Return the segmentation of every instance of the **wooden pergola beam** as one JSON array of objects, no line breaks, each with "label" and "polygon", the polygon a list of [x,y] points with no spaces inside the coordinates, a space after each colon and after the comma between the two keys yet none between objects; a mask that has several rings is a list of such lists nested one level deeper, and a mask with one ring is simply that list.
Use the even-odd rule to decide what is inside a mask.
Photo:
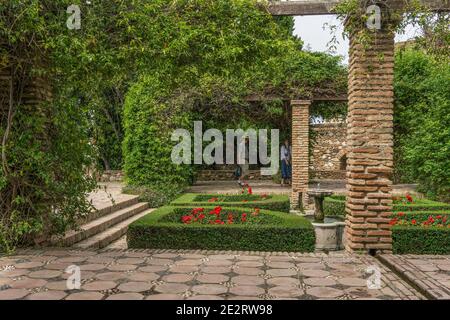
[{"label": "wooden pergola beam", "polygon": [[[245,99],[246,102],[265,102],[277,100],[290,101],[294,99],[293,97],[282,96],[276,95],[254,95],[247,96]],[[326,102],[347,102],[348,98],[347,94],[342,94],[334,96],[318,95],[314,95],[309,99],[313,102],[319,102],[317,101]]]},{"label": "wooden pergola beam", "polygon": [[[333,9],[341,0],[293,0],[291,1],[270,1],[269,8],[268,7],[270,13],[275,16],[287,16],[310,15],[325,15],[334,14]],[[434,12],[446,12],[450,11],[450,1],[446,0],[420,0],[421,3]],[[389,7],[393,9],[402,9],[408,2],[412,2],[414,0],[391,0],[387,2]]]}]

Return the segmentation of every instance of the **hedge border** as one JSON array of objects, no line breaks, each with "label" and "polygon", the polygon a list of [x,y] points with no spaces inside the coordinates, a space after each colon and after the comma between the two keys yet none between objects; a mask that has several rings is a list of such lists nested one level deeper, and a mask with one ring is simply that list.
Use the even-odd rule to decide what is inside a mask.
[{"label": "hedge border", "polygon": [[392,228],[393,248],[393,252],[396,254],[442,254],[446,255],[450,254],[450,228],[424,227],[402,226],[395,226]]},{"label": "hedge border", "polygon": [[[302,252],[313,252],[315,248],[315,234],[314,229],[310,221],[302,217],[285,213],[266,210],[260,210],[262,214],[274,215],[282,220],[282,224],[248,225],[205,225],[159,222],[162,217],[180,206],[166,206],[158,209],[134,222],[128,227],[127,240],[130,249],[187,249],[220,250],[267,251]],[[235,207],[224,207],[224,209],[241,211],[249,208]],[[183,206],[188,210],[194,206]],[[208,207],[204,206],[206,210],[214,207]]]},{"label": "hedge border", "polygon": [[[235,207],[252,208],[258,208],[272,211],[285,212],[290,212],[290,203],[288,195],[282,195],[270,194],[271,198],[264,200],[259,201],[239,202],[200,202],[194,201],[195,197],[200,194],[194,193],[186,193],[176,199],[169,204],[172,206],[195,206],[199,207],[210,206]],[[228,195],[220,194],[205,194],[212,197],[222,197]]]},{"label": "hedge border", "polygon": [[[394,212],[402,212],[409,213],[407,212],[426,211],[437,211],[450,210],[450,204],[442,203],[426,199],[421,199],[420,198],[421,202],[416,204],[394,204],[393,209]],[[338,215],[342,216],[345,215],[345,200],[338,199],[334,197],[326,197],[324,201],[323,208],[325,215]]]}]

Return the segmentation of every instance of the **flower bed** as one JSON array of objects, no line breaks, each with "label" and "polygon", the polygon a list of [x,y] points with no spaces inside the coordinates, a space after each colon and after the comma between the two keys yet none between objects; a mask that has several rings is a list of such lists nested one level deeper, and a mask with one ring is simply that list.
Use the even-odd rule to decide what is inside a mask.
[{"label": "flower bed", "polygon": [[[415,199],[407,195],[406,197],[402,198],[398,197],[394,197],[393,206],[393,212],[410,211],[439,211],[446,210],[450,211],[450,204],[439,202],[434,201],[426,199]],[[332,196],[324,198],[324,214],[332,216],[341,215],[341,216],[345,215],[345,196]]]},{"label": "flower bed", "polygon": [[257,210],[239,207],[193,207],[167,206],[158,209],[133,223],[128,227],[127,239],[129,248],[193,249],[226,250],[261,251],[285,251],[310,252],[314,251],[315,239],[314,229],[309,221],[302,217],[263,209]]},{"label": "flower bed", "polygon": [[394,253],[403,254],[450,254],[450,211],[437,212],[433,211],[427,212],[423,211],[421,212],[399,212],[392,215],[390,222],[392,226],[393,248]]},{"label": "flower bed", "polygon": [[[393,245],[393,252],[400,254],[450,254],[450,204],[437,202],[426,199],[415,199],[408,195],[402,198],[396,197],[393,198],[393,208],[394,212],[391,218]],[[324,205],[324,211],[326,215],[345,215],[345,196],[333,196],[325,198]]]},{"label": "flower bed", "polygon": [[174,200],[171,204],[173,206],[190,206],[201,207],[214,205],[215,206],[222,205],[220,206],[234,207],[257,208],[283,212],[289,212],[290,206],[289,197],[286,195],[273,195],[239,194],[230,195],[218,194],[201,194],[187,193]]}]

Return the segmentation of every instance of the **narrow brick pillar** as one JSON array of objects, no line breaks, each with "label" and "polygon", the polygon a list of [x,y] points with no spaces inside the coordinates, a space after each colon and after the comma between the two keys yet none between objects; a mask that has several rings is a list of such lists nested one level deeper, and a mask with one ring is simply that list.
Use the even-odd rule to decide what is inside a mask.
[{"label": "narrow brick pillar", "polygon": [[349,94],[347,142],[348,146],[347,161],[347,169],[346,230],[345,234],[346,249],[350,251],[377,251],[390,252],[392,248],[392,238],[389,222],[392,209],[392,186],[391,177],[393,166],[393,82],[394,52],[394,34],[386,29],[386,23],[384,23],[381,30],[374,31],[372,42],[368,47],[364,48],[358,43],[356,33],[350,34],[350,50],[348,86]]},{"label": "narrow brick pillar", "polygon": [[308,204],[308,198],[307,193],[309,178],[309,108],[312,101],[306,100],[291,100],[292,112],[292,181],[291,204],[291,210],[298,210],[300,203],[300,200],[304,207]]}]

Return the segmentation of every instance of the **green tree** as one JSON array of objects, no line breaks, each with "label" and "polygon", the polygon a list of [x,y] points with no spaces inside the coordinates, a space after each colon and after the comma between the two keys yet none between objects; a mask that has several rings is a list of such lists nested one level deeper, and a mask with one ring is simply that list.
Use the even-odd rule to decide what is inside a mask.
[{"label": "green tree", "polygon": [[396,171],[401,180],[409,182],[415,182],[419,183],[420,190],[430,197],[446,201],[450,201],[450,69],[449,64],[435,59],[423,51],[412,48],[397,52],[395,63],[395,110],[394,114],[395,134]]}]

